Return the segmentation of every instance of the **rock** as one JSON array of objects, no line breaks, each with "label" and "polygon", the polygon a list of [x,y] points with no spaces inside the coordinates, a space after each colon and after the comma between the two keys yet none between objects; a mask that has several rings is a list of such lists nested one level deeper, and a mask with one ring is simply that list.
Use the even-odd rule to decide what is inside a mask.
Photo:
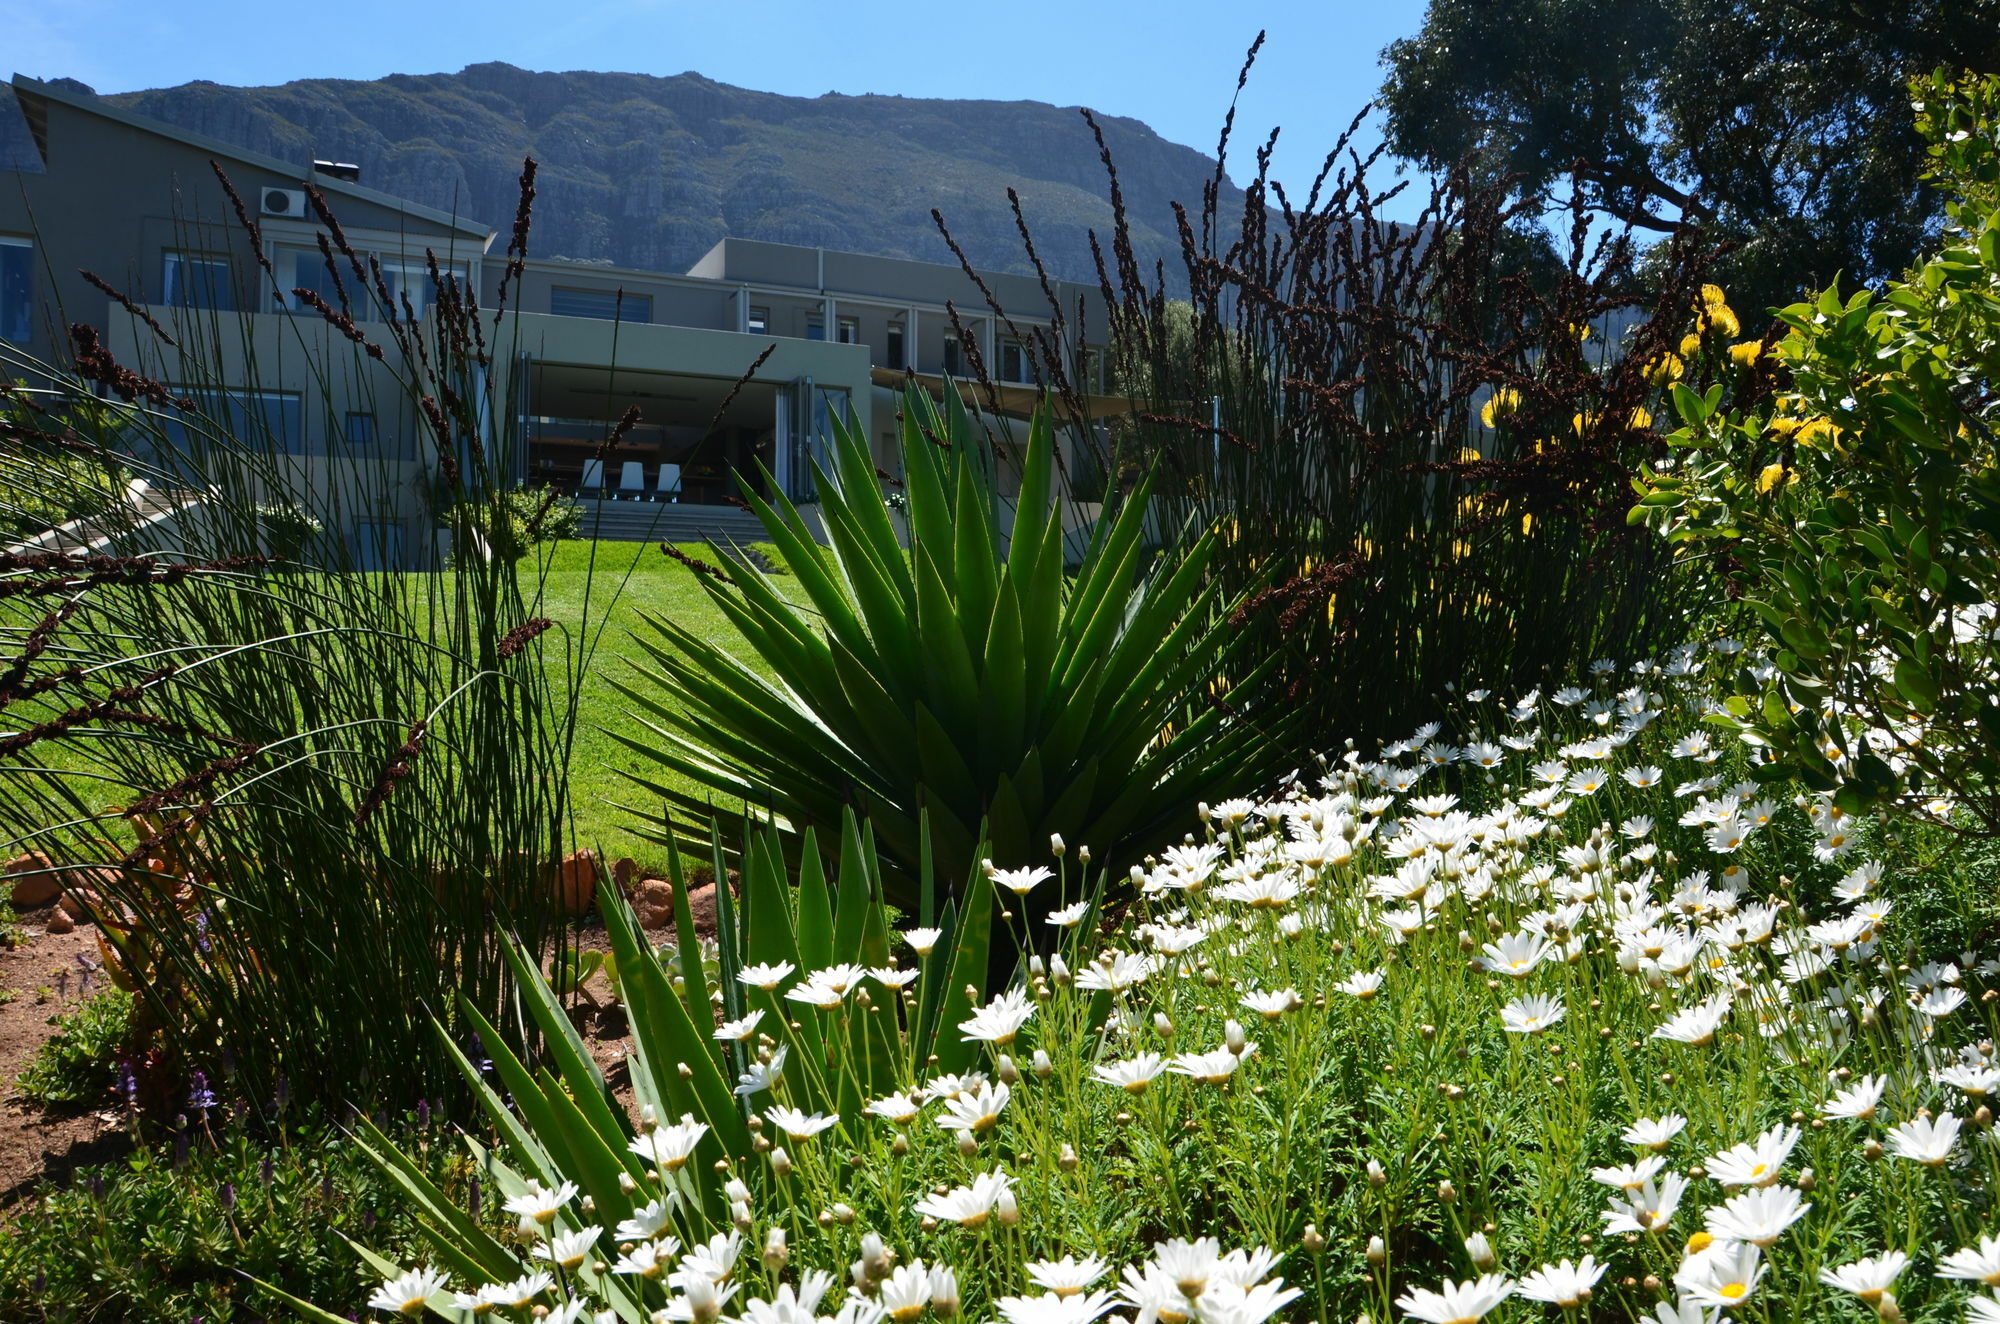
[{"label": "rock", "polygon": [[673,887],[669,881],[658,879],[645,879],[638,882],[630,895],[635,915],[643,929],[657,929],[671,927],[674,922]]},{"label": "rock", "polygon": [[62,889],[62,881],[48,857],[39,853],[28,853],[7,862],[4,873],[12,880],[10,900],[13,907],[18,911],[37,909],[56,900]]},{"label": "rock", "polygon": [[717,910],[715,884],[712,883],[690,890],[687,899],[697,933],[703,936],[712,937],[718,932]]},{"label": "rock", "polygon": [[611,866],[612,878],[622,893],[630,896],[634,886],[640,879],[640,867],[634,858],[627,856],[615,860]]},{"label": "rock", "polygon": [[59,935],[70,933],[76,928],[75,922],[63,908],[57,907],[51,911],[45,927],[47,934]]},{"label": "rock", "polygon": [[558,868],[555,889],[558,902],[568,916],[574,917],[584,915],[594,903],[597,885],[602,873],[601,864],[595,851],[587,848],[570,855],[563,860]]}]

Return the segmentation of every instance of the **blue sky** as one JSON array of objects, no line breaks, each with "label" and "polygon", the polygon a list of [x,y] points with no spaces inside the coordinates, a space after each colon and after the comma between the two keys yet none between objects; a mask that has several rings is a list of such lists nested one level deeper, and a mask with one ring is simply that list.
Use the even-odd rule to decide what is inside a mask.
[{"label": "blue sky", "polygon": [[313,5],[272,6],[267,0],[0,0],[0,68],[37,77],[72,76],[108,93],[195,81],[264,85],[305,77],[372,78],[391,73],[431,73],[495,59],[538,70],[603,69],[666,75],[693,70],[723,82],[786,94],[854,93],[1039,100],[1139,118],[1169,139],[1212,152],[1243,52],[1261,26],[1271,35],[1240,106],[1233,173],[1240,181],[1256,144],[1273,125],[1283,125],[1274,174],[1304,188],[1333,139],[1380,84],[1380,49],[1422,26],[1423,0],[1290,0],[1258,4],[1012,0],[1004,4],[800,3],[796,0],[329,0]]}]

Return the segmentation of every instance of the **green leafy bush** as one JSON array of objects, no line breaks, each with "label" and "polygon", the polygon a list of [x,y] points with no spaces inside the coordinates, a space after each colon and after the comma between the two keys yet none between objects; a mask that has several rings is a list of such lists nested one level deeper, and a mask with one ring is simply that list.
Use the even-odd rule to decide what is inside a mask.
[{"label": "green leafy bush", "polygon": [[451,508],[447,521],[462,546],[484,545],[497,559],[511,563],[524,558],[538,545],[577,538],[581,528],[581,510],[575,502],[552,487],[515,487],[477,500],[463,501]]},{"label": "green leafy bush", "polygon": [[1776,756],[1760,776],[1799,776],[1816,789],[1837,789],[1850,809],[1890,801],[1977,823],[1987,834],[2000,834],[2000,507],[1994,378],[2000,362],[2000,78],[1953,81],[1942,75],[1917,83],[1920,128],[1930,142],[1936,183],[1954,194],[1945,246],[1901,281],[1842,299],[1834,289],[1780,313],[1788,331],[1772,350],[1782,381],[1759,375],[1759,354],[1745,354],[1752,380],[1732,403],[1721,388],[1674,391],[1682,426],[1672,439],[1684,459],[1644,480],[1633,515],[1688,549],[1709,548],[1730,567],[1736,586],[1772,641],[1771,670],[1743,673],[1722,719],[1756,735]]},{"label": "green leafy bush", "polygon": [[[345,1134],[326,1123],[296,1124],[272,1140],[231,1124],[208,1129],[194,1121],[186,1138],[72,1175],[65,1187],[45,1188],[0,1216],[0,1291],[7,1319],[25,1324],[184,1324],[197,1317],[211,1324],[248,1324],[271,1316],[241,1275],[251,1274],[360,1318],[373,1282],[348,1245],[352,1237],[408,1255],[417,1247],[416,1229],[397,1189]],[[392,1129],[418,1168],[467,1203],[475,1171],[441,1126],[408,1118]]]},{"label": "green leafy bush", "polygon": [[132,1048],[132,995],[120,989],[108,989],[89,997],[77,1009],[59,1018],[56,1033],[44,1042],[20,1077],[17,1087],[24,1096],[46,1106],[68,1106],[109,1103],[118,1060]]},{"label": "green leafy bush", "polygon": [[[909,534],[905,550],[889,517],[865,436],[837,427],[832,471],[819,474],[828,549],[822,550],[790,501],[753,502],[802,601],[786,598],[772,578],[747,566],[702,583],[776,678],[772,680],[674,621],[648,615],[646,687],[625,686],[651,734],[622,736],[629,748],[719,796],[831,838],[850,809],[871,821],[888,865],[891,900],[907,906],[924,865],[919,819],[927,813],[938,876],[969,877],[982,839],[1002,863],[1041,853],[1054,833],[1118,866],[1216,790],[1261,775],[1285,716],[1275,705],[1242,711],[1221,695],[1258,694],[1258,673],[1226,619],[1230,601],[1207,574],[1219,540],[1211,533],[1157,556],[1146,551],[1148,484],[1099,525],[1079,567],[1067,573],[1062,523],[1054,506],[1055,446],[1047,410],[1034,420],[1011,513],[999,497],[994,450],[950,392],[942,410],[914,387],[904,397],[901,440]],[[688,822],[705,821],[712,803],[658,781],[641,781]]]}]

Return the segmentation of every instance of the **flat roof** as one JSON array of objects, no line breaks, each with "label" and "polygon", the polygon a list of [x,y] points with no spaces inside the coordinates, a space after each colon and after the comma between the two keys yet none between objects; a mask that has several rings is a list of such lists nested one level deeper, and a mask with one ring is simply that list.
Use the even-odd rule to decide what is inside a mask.
[{"label": "flat roof", "polygon": [[40,102],[52,102],[259,169],[312,183],[326,194],[350,197],[395,210],[478,240],[484,249],[498,233],[487,226],[390,193],[314,172],[309,164],[304,166],[252,151],[110,105],[98,98],[74,93],[17,73],[10,82],[45,165],[47,161],[46,109]]}]

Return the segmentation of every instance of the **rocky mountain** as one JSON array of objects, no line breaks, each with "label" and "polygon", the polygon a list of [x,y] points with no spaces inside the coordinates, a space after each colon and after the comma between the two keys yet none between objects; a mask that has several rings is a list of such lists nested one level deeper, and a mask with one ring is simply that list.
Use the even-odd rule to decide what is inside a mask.
[{"label": "rocky mountain", "polygon": [[[1007,188],[1018,189],[1039,250],[1056,275],[1094,282],[1088,232],[1109,236],[1111,217],[1105,173],[1089,129],[1077,111],[1038,103],[838,95],[798,98],[731,87],[692,73],[669,77],[597,72],[539,73],[490,62],[454,74],[396,75],[373,81],[303,80],[272,87],[238,88],[204,82],[110,97],[119,106],[284,159],[328,158],[358,163],[364,183],[505,229],[512,220],[522,157],[541,162],[532,248],[537,254],[680,272],[725,235],[951,262],[929,214],[938,207],[976,265],[999,270],[1029,270],[1007,201]],[[1137,120],[1102,116],[1143,260],[1175,253],[1173,199],[1196,207],[1214,161],[1195,150],[1165,141]]]}]

